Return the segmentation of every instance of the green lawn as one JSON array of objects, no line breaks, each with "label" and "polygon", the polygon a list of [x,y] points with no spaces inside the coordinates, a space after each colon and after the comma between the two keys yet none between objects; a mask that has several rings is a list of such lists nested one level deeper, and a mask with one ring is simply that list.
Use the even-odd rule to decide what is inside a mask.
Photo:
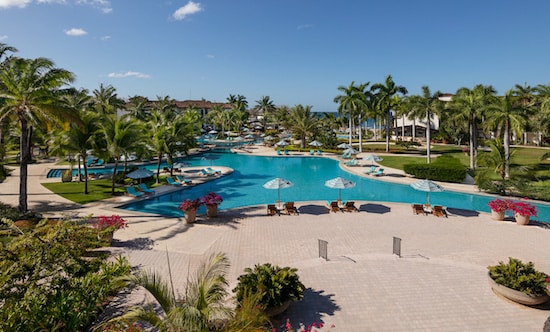
[{"label": "green lawn", "polygon": [[[84,182],[51,182],[41,184],[55,193],[68,199],[76,203],[85,204],[109,198],[111,197],[111,180],[109,179],[92,180],[88,182],[88,190],[89,194],[85,195],[84,192]],[[115,196],[119,196],[125,193],[124,187],[120,186],[115,188]]]}]

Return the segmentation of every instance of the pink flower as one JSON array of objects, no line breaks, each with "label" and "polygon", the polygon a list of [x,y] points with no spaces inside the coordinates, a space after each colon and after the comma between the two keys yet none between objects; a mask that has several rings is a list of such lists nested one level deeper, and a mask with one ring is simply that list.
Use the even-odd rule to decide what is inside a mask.
[{"label": "pink flower", "polygon": [[488,204],[491,210],[492,210],[496,212],[503,212],[507,210],[512,209],[513,203],[511,200],[505,199],[497,199],[489,202]]},{"label": "pink flower", "polygon": [[196,199],[190,200],[191,199],[187,199],[183,201],[178,208],[180,210],[184,211],[195,210],[200,207],[201,203],[200,199]]},{"label": "pink flower", "polygon": [[211,192],[201,198],[201,202],[206,205],[217,205],[223,202],[223,198],[214,192]]},{"label": "pink flower", "polygon": [[512,205],[511,210],[518,214],[522,215],[523,216],[536,216],[538,211],[537,210],[536,206],[533,205],[524,201],[516,201],[518,202],[513,202]]},{"label": "pink flower", "polygon": [[122,218],[118,215],[113,215],[109,216],[101,216],[96,218],[92,218],[88,221],[93,227],[102,230],[109,228],[113,228],[115,230],[122,229],[128,227],[127,222]]}]

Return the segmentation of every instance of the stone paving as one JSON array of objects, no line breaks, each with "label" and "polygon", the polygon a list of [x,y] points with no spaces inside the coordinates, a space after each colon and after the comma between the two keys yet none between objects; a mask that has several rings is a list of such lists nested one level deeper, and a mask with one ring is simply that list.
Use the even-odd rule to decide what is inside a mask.
[{"label": "stone paving", "polygon": [[[164,218],[117,209],[114,202],[79,206],[51,193],[40,185],[52,164],[29,165],[29,207],[58,214],[67,207],[73,215],[118,213],[130,222],[130,228],[116,232],[113,252],[126,255],[135,266],[158,271],[168,276],[168,258],[175,286],[182,294],[186,280],[202,259],[215,252],[225,252],[232,261],[228,277],[232,289],[244,268],[267,262],[297,268],[301,280],[308,288],[303,301],[292,304],[287,312],[280,317],[280,324],[288,317],[295,327],[323,321],[324,331],[540,331],[550,313],[550,305],[534,308],[518,305],[495,295],[489,288],[486,267],[511,256],[527,261],[533,261],[539,270],[550,272],[550,229],[537,225],[519,226],[510,221],[498,222],[490,219],[489,214],[470,211],[450,210],[447,219],[413,214],[410,205],[393,203],[358,201],[359,213],[329,213],[323,201],[297,202],[300,216],[267,216],[264,205],[220,212],[220,217],[208,219],[200,215],[196,224],[187,225],[182,218]],[[4,203],[17,204],[18,171],[0,186],[0,198]],[[328,261],[319,257],[318,240],[328,241]],[[401,257],[392,254],[393,236],[401,239]],[[146,295],[141,293],[128,298],[128,302],[143,301]]]}]

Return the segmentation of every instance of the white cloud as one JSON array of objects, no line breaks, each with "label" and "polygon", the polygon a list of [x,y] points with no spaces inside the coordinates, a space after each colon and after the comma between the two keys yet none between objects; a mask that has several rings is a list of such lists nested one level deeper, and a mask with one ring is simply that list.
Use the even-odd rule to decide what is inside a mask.
[{"label": "white cloud", "polygon": [[211,59],[215,58],[215,56],[210,54],[209,54],[207,55],[206,56],[206,57]]},{"label": "white cloud", "polygon": [[0,35],[0,41],[2,41],[8,39],[8,36],[6,35]]},{"label": "white cloud", "polygon": [[109,40],[109,39],[112,37],[107,35],[105,36],[100,37],[100,40],[105,41]]},{"label": "white cloud", "polygon": [[186,5],[177,9],[172,15],[174,19],[178,20],[182,20],[186,18],[189,15],[197,13],[203,10],[200,3],[196,3],[192,1],[189,1]]},{"label": "white cloud", "polygon": [[73,29],[65,30],[65,34],[71,36],[82,36],[87,34],[88,33],[84,30],[80,28],[71,28]]},{"label": "white cloud", "polygon": [[0,9],[3,8],[17,7],[22,8],[26,7],[26,5],[33,1],[31,0],[0,0]]},{"label": "white cloud", "polygon": [[110,1],[104,0],[76,0],[77,4],[89,5],[100,9],[103,13],[108,13],[112,12],[113,9],[112,9]]},{"label": "white cloud", "polygon": [[108,77],[113,78],[126,78],[130,77],[143,78],[148,78],[151,76],[150,75],[138,72],[130,71],[129,71],[125,73],[110,73],[109,72]]}]

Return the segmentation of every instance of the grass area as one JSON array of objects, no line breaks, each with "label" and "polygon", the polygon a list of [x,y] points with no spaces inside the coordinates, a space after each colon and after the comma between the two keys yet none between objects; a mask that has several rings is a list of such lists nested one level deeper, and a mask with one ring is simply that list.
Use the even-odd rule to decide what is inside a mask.
[{"label": "grass area", "polygon": [[[88,182],[88,190],[89,194],[85,195],[84,192],[84,182],[55,182],[43,183],[42,185],[55,193],[76,203],[85,204],[109,198],[111,197],[111,180],[109,179],[92,180]],[[119,187],[115,187],[115,196],[119,196],[125,193],[125,188],[121,186]]]}]

